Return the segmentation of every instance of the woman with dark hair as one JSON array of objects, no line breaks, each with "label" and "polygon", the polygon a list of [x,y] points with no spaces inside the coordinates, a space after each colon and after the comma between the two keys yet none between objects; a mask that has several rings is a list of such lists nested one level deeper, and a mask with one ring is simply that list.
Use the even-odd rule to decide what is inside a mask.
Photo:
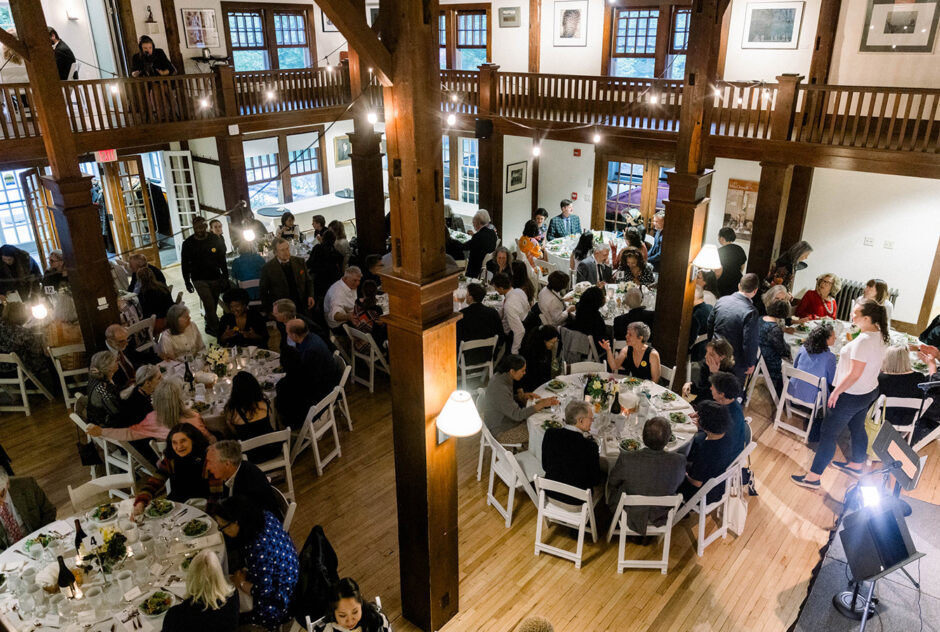
[{"label": "woman with dark hair", "polygon": [[[257,379],[250,372],[240,371],[233,377],[231,394],[224,408],[224,418],[230,432],[240,441],[245,441],[274,431],[271,419],[271,407]],[[276,443],[249,450],[246,454],[249,461],[257,464],[276,458],[281,451],[281,446]]]},{"label": "woman with dark hair", "polygon": [[136,77],[152,77],[174,75],[178,71],[161,48],[156,48],[153,39],[146,35],[139,37],[138,46],[139,52],[133,55],[131,65],[131,76]]},{"label": "woman with dark hair", "polygon": [[376,604],[371,602],[364,602],[358,585],[352,578],[344,578],[331,588],[329,599],[329,611],[326,616],[313,627],[314,632],[391,632],[391,628],[387,619]]},{"label": "woman with dark hair", "polygon": [[33,293],[39,293],[43,273],[37,262],[26,251],[11,245],[7,244],[0,246],[0,294],[7,294],[14,291],[18,292],[21,300],[27,302]]},{"label": "woman with dark hair", "polygon": [[570,256],[570,267],[572,270],[576,269],[578,264],[590,255],[594,247],[594,235],[589,231],[581,234]]},{"label": "woman with dark hair", "polygon": [[518,288],[523,290],[530,305],[534,302],[536,295],[535,287],[529,276],[529,269],[524,262],[516,260],[511,263],[511,283],[513,288]]},{"label": "woman with dark hair", "polygon": [[642,255],[644,264],[647,262],[648,252],[646,244],[643,240],[638,229],[635,227],[629,227],[624,232],[624,239],[628,248],[634,248],[640,251]]},{"label": "woman with dark hair", "polygon": [[[528,444],[528,432],[525,421],[533,414],[547,407],[558,404],[558,399],[554,397],[539,399],[532,393],[516,392],[515,384],[522,381],[525,376],[527,366],[526,361],[521,355],[507,354],[500,361],[485,391],[482,412],[483,421],[494,438],[503,443],[515,443]],[[534,406],[525,406],[527,400],[536,400]]]},{"label": "woman with dark hair", "polygon": [[518,242],[520,253],[525,255],[530,265],[534,267],[536,259],[545,259],[544,255],[538,241],[539,229],[535,220],[530,219],[525,222],[521,237]]},{"label": "woman with dark hair", "polygon": [[[836,341],[836,334],[831,324],[823,323],[812,328],[793,361],[793,367],[819,377],[826,377],[823,387],[823,402],[828,398],[828,393],[834,382],[837,363],[837,358],[830,348]],[[788,393],[804,401],[812,402],[816,396],[816,387],[810,384],[799,380],[790,380],[788,388]]]},{"label": "woman with dark hair", "polygon": [[704,359],[698,363],[698,379],[684,384],[682,391],[682,395],[687,398],[693,397],[696,402],[704,401],[713,399],[711,390],[710,377],[719,371],[728,372],[732,371],[734,364],[733,350],[729,342],[721,338],[714,338],[706,343],[706,350]]},{"label": "woman with dark hair", "polygon": [[295,216],[290,212],[284,212],[281,217],[279,225],[275,232],[276,237],[280,237],[291,241],[299,238],[299,230],[295,224]]},{"label": "woman with dark hair", "polygon": [[562,298],[569,285],[570,277],[566,272],[555,271],[549,274],[546,287],[542,288],[538,295],[538,301],[541,322],[546,325],[557,327],[565,325],[574,309],[574,305],[568,306]]},{"label": "woman with dark hair", "polygon": [[169,481],[170,491],[167,497],[172,501],[184,502],[191,498],[209,498],[209,484],[204,475],[206,452],[209,445],[202,433],[194,426],[188,423],[178,423],[168,432],[166,449],[162,458],[158,463],[156,472],[149,478],[135,498],[132,515],[140,515],[153,498]]},{"label": "woman with dark hair", "polygon": [[351,326],[365,333],[372,334],[375,341],[382,349],[387,345],[387,325],[382,321],[383,309],[376,301],[377,289],[375,282],[370,280],[361,283],[363,293],[362,297],[356,300],[350,322]]},{"label": "woman with dark hair", "polygon": [[167,286],[158,280],[149,268],[145,267],[136,271],[140,289],[138,295],[141,313],[144,317],[155,316],[154,334],[159,335],[166,327],[166,318],[169,308],[173,306],[174,302]]},{"label": "woman with dark hair", "polygon": [[644,261],[641,251],[634,248],[626,248],[620,255],[618,272],[621,280],[627,282],[632,282],[638,285],[649,286],[655,284],[655,279],[652,266]]},{"label": "woman with dark hair", "polygon": [[223,293],[223,302],[229,307],[229,311],[221,316],[219,324],[219,344],[228,347],[253,345],[263,347],[267,346],[268,336],[266,320],[255,310],[249,307],[250,299],[247,290],[240,288],[233,288]]},{"label": "woman with dark hair", "polygon": [[571,325],[571,329],[593,337],[595,345],[597,348],[599,357],[604,357],[604,351],[600,343],[609,337],[607,331],[607,326],[603,317],[600,313],[600,308],[606,303],[606,296],[605,291],[593,285],[583,292],[576,306],[574,321]]},{"label": "woman with dark hair", "polygon": [[290,601],[299,577],[299,557],[290,536],[282,527],[277,517],[241,496],[234,496],[223,500],[215,510],[214,516],[219,529],[238,551],[243,566],[232,575],[233,582],[238,590],[250,596],[253,606],[251,610],[240,614],[240,623],[251,623],[273,630],[288,620]]},{"label": "woman with dark hair", "polygon": [[335,248],[342,254],[344,269],[348,262],[350,254],[350,246],[345,231],[344,223],[336,219],[329,222],[328,227],[334,234],[336,238]]},{"label": "woman with dark hair", "polygon": [[538,208],[536,212],[534,220],[535,220],[538,230],[538,234],[536,238],[540,245],[544,244],[548,226],[548,219],[549,215],[546,209],[542,208]]},{"label": "woman with dark hair", "polygon": [[[835,386],[828,398],[829,413],[822,422],[820,439],[812,465],[808,474],[790,476],[796,484],[813,489],[820,489],[819,478],[829,464],[854,476],[861,475],[866,460],[868,445],[868,438],[865,428],[865,414],[878,395],[878,379],[886,347],[890,338],[885,309],[873,300],[865,299],[853,309],[852,322],[859,330],[859,334],[842,348],[836,369]],[[850,431],[852,448],[850,460],[845,462],[832,461],[835,451],[836,441],[847,425]]]},{"label": "woman with dark hair", "polygon": [[855,305],[866,299],[874,300],[878,304],[884,307],[889,327],[890,326],[893,310],[893,303],[888,299],[889,293],[889,289],[887,284],[883,279],[871,279],[867,282],[862,296],[856,299]]},{"label": "woman with dark hair", "polygon": [[535,391],[538,387],[552,379],[552,366],[554,353],[559,337],[558,331],[554,326],[543,325],[528,332],[523,342],[521,352],[526,362],[526,374],[518,385],[525,392]]},{"label": "woman with dark hair", "polygon": [[486,269],[490,281],[496,274],[503,273],[511,277],[511,266],[512,258],[508,249],[503,246],[499,246],[493,253],[493,257],[486,263]]},{"label": "woman with dark hair", "polygon": [[336,236],[330,229],[325,229],[319,236],[319,243],[314,245],[306,262],[306,266],[313,279],[314,287],[314,297],[317,305],[322,305],[324,297],[331,286],[343,277],[343,255],[335,248]]},{"label": "woman with dark hair", "polygon": [[649,326],[641,322],[632,322],[627,326],[626,337],[626,346],[615,356],[608,340],[602,340],[600,346],[605,351],[608,365],[611,371],[631,376],[639,379],[650,380],[657,384],[661,375],[661,366],[659,354],[649,343],[651,332]]},{"label": "woman with dark hair", "polygon": [[696,286],[701,287],[704,302],[713,307],[717,304],[717,279],[714,271],[699,269],[695,281]]},{"label": "woman with dark hair", "polygon": [[780,394],[782,390],[782,360],[791,360],[791,351],[784,339],[783,330],[780,323],[790,316],[791,312],[789,301],[781,300],[776,300],[767,305],[767,313],[760,322],[759,337],[759,345],[761,354],[776,393]]},{"label": "woman with dark hair", "polygon": [[794,275],[798,271],[807,268],[805,261],[813,251],[812,245],[805,241],[799,241],[778,257],[774,263],[765,281],[766,286],[783,285],[792,292]]}]

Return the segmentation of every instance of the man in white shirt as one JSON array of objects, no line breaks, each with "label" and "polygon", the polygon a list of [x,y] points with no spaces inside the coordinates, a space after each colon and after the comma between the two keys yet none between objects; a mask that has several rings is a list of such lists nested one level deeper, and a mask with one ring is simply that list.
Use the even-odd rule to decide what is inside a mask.
[{"label": "man in white shirt", "polygon": [[357,297],[357,289],[362,277],[362,271],[357,266],[350,266],[346,271],[342,279],[335,282],[328,290],[324,300],[324,312],[327,324],[331,329],[336,330],[341,328],[343,323],[348,321],[353,311]]},{"label": "man in white shirt", "polygon": [[497,292],[505,297],[502,309],[502,320],[504,332],[511,337],[510,344],[510,352],[518,355],[525,332],[523,321],[528,314],[530,307],[528,299],[524,291],[520,288],[512,288],[509,276],[503,273],[497,273],[493,279],[493,284]]}]

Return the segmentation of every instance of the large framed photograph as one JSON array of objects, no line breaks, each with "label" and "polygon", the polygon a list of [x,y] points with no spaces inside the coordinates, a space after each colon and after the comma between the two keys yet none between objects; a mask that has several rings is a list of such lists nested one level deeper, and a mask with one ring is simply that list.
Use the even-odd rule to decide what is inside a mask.
[{"label": "large framed photograph", "polygon": [[186,48],[220,48],[220,38],[217,18],[215,9],[181,9],[182,18],[184,27]]},{"label": "large framed photograph", "polygon": [[741,48],[768,49],[794,49],[798,47],[798,43],[804,2],[800,1],[788,1],[786,2],[752,2],[747,4],[746,10],[744,36]]},{"label": "large framed photograph", "polygon": [[337,167],[351,164],[351,152],[352,154],[351,142],[348,135],[334,137],[334,165]]},{"label": "large framed photograph", "polygon": [[865,24],[861,39],[860,52],[897,52],[902,53],[919,52],[930,53],[933,49],[940,13],[940,0],[869,0]]},{"label": "large framed photograph", "polygon": [[509,193],[525,189],[527,185],[527,167],[528,163],[523,161],[507,165],[506,170],[506,193]]},{"label": "large framed photograph", "polygon": [[750,241],[752,234],[759,186],[759,182],[734,179],[729,179],[723,221],[723,226],[733,228],[739,241]]},{"label": "large framed photograph", "polygon": [[588,0],[557,0],[554,4],[553,18],[554,22],[554,33],[553,46],[558,47],[582,47],[587,45],[588,15]]},{"label": "large framed photograph", "polygon": [[339,32],[339,30],[332,22],[327,16],[326,13],[321,10],[321,20],[322,30],[324,33]]}]

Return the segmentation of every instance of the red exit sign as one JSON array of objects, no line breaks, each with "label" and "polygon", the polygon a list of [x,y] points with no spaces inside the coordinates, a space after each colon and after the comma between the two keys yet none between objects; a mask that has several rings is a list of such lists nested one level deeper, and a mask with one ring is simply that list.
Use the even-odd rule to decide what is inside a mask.
[{"label": "red exit sign", "polygon": [[580,157],[581,155],[581,149],[579,148],[575,148],[574,150],[573,148],[573,153],[574,157]]},{"label": "red exit sign", "polygon": [[109,149],[105,150],[95,151],[95,158],[97,162],[102,163],[113,162],[117,160],[116,149]]}]

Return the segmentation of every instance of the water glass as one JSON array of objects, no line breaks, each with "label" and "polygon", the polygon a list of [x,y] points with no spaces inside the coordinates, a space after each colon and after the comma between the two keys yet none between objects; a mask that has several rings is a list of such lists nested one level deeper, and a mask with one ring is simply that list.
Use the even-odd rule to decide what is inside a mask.
[{"label": "water glass", "polygon": [[103,601],[103,591],[101,587],[97,586],[92,586],[84,592],[87,605],[95,612],[95,617],[100,612],[103,606],[102,599]]},{"label": "water glass", "polygon": [[36,582],[37,570],[33,567],[28,567],[20,573],[21,586],[21,590],[28,590],[30,586],[35,586]]},{"label": "water glass", "polygon": [[134,577],[134,573],[130,570],[122,570],[116,574],[117,583],[122,596],[123,595],[133,588],[135,584]]},{"label": "water glass", "polygon": [[149,533],[145,532],[141,532],[139,536],[140,549],[140,553],[134,553],[140,557],[141,553],[152,553],[154,549],[154,541],[153,536]]},{"label": "water glass", "polygon": [[149,582],[150,576],[150,569],[149,569],[151,558],[148,553],[143,553],[135,557],[135,576],[138,584],[144,584]]}]

